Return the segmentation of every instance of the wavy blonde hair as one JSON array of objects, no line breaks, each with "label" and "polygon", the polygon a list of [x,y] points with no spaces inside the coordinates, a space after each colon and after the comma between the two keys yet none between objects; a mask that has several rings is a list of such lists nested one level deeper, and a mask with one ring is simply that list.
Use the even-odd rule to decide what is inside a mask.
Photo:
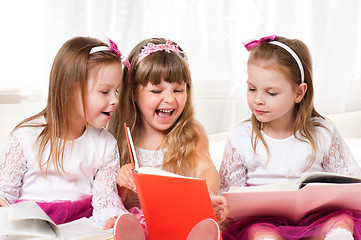
[{"label": "wavy blonde hair", "polygon": [[[313,156],[307,166],[306,170],[313,164],[318,146],[316,138],[315,140],[316,127],[325,127],[313,118],[316,117],[325,118],[317,112],[314,107],[313,102],[314,93],[313,84],[312,61],[310,53],[306,45],[302,41],[295,39],[289,39],[282,37],[278,37],[274,40],[285,44],[293,50],[298,56],[304,68],[304,81],[307,85],[307,90],[302,100],[298,103],[296,103],[294,110],[295,121],[293,127],[293,134],[296,139],[310,143],[312,147]],[[300,70],[294,58],[283,48],[275,45],[264,42],[252,49],[248,61],[248,65],[261,63],[266,64],[270,67],[277,69],[285,73],[295,90],[301,82],[301,75]],[[263,128],[263,124],[257,120],[257,119],[253,113],[251,117],[252,129],[252,133],[251,138],[253,151],[256,152],[257,143],[260,140],[265,147],[269,156],[269,149],[261,133]],[[299,136],[295,134],[299,132]]]},{"label": "wavy blonde hair", "polygon": [[[97,74],[101,66],[116,62],[120,63],[119,57],[111,51],[105,51],[89,54],[92,48],[98,46],[108,46],[107,44],[94,38],[86,37],[76,37],[67,41],[60,49],[55,58],[51,69],[47,102],[46,108],[39,113],[24,120],[17,125],[13,131],[22,127],[44,127],[37,139],[39,166],[44,176],[46,175],[49,164],[53,164],[58,173],[66,173],[63,167],[63,159],[66,142],[72,138],[72,133],[74,129],[72,125],[72,118],[76,99],[75,94],[80,88],[85,121],[84,123],[87,128],[86,113],[86,98],[87,80],[89,74]],[[45,162],[41,161],[45,148],[50,143],[50,153]],[[43,116],[47,122],[44,124],[29,123],[33,120]]]},{"label": "wavy blonde hair", "polygon": [[126,123],[130,128],[134,143],[137,145],[139,133],[138,132],[142,123],[140,111],[135,101],[135,91],[139,85],[145,86],[149,83],[155,85],[160,84],[162,79],[169,83],[186,83],[187,87],[187,97],[185,106],[183,111],[179,117],[167,131],[166,137],[158,148],[167,147],[168,149],[164,156],[162,168],[174,173],[193,176],[196,163],[196,157],[197,155],[196,146],[199,141],[199,135],[204,131],[200,124],[194,119],[194,110],[192,100],[192,86],[190,70],[188,64],[183,55],[173,52],[160,51],[151,54],[142,60],[136,65],[140,53],[144,46],[149,43],[158,44],[163,44],[167,41],[162,38],[151,38],[142,41],[135,46],[128,56],[131,65],[129,69],[125,68],[123,72],[123,77],[120,89],[119,98],[119,103],[108,125],[108,129],[114,136],[117,139],[120,153],[121,165],[130,163],[130,158],[123,124]]}]

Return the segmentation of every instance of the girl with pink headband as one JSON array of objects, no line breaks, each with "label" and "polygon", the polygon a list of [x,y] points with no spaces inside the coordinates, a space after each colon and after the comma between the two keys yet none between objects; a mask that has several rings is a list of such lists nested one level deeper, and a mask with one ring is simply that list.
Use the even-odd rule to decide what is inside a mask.
[{"label": "girl with pink headband", "polygon": [[[251,118],[239,124],[227,138],[224,154],[220,168],[221,186],[221,193],[227,192],[232,185],[243,187],[290,181],[297,182],[304,173],[315,172],[331,172],[357,176],[361,176],[361,170],[340,134],[332,123],[317,112],[313,105],[313,84],[311,56],[306,45],[302,41],[295,39],[289,39],[273,35],[244,45],[250,53],[248,61],[247,97],[248,105],[252,113]],[[277,217],[246,219],[233,224],[231,218],[225,221],[224,227],[229,227],[222,232],[224,240],[234,239],[255,240],[268,240],[323,239],[327,240],[340,239],[346,240],[361,239],[361,211],[341,210],[335,211],[320,211],[307,216],[297,223],[293,223],[282,217]]]},{"label": "girl with pink headband", "polygon": [[35,201],[56,224],[66,223],[84,217],[89,217],[105,228],[112,228],[116,219],[125,211],[116,189],[116,174],[119,169],[119,155],[116,141],[112,135],[104,130],[118,102],[116,94],[121,81],[122,71],[121,54],[116,44],[109,39],[109,45],[97,39],[86,37],[76,37],[69,40],[61,47],[54,60],[50,74],[47,104],[43,111],[22,121],[15,128],[11,133],[3,151],[0,156],[0,207],[5,207],[19,201]]},{"label": "girl with pink headband", "polygon": [[[125,122],[130,128],[136,149],[136,153],[141,166],[149,166],[163,169],[177,174],[205,179],[210,193],[217,219],[223,221],[225,214],[225,198],[217,195],[219,190],[219,178],[218,173],[210,157],[208,146],[208,139],[205,131],[199,122],[195,121],[192,99],[192,84],[190,70],[185,52],[174,42],[160,38],[152,38],[142,41],[133,48],[125,62],[125,67],[119,97],[120,102],[110,123],[109,130],[118,141],[121,165],[117,180],[120,192],[130,213],[134,214],[146,232],[146,226],[132,176],[129,152],[123,125]],[[209,221],[202,227],[208,227],[206,235],[199,236],[200,232],[197,227],[189,234],[188,239],[219,239],[219,226],[214,222]],[[132,229],[139,229],[135,223]],[[187,198],[193,196],[183,196]]]}]

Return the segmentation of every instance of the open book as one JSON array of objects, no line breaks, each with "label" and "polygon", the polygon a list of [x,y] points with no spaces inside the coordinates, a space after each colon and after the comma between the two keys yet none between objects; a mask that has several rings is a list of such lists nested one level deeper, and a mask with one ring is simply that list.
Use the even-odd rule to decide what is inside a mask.
[{"label": "open book", "polygon": [[8,236],[4,239],[14,239],[18,240],[25,239],[34,239],[41,240],[39,239],[54,240],[103,240],[112,238],[112,229],[108,230],[103,230],[103,228],[90,220],[86,218],[82,218],[75,221],[60,225],[56,225],[44,211],[34,202],[29,201],[12,204],[10,207],[0,207],[0,240],[4,236]]},{"label": "open book", "polygon": [[328,209],[356,209],[361,210],[361,178],[332,173],[322,172],[304,174],[298,182],[290,183],[290,182],[270,184],[266,185],[245,187],[231,187],[228,192],[224,193],[230,207],[230,213],[228,217],[236,221],[244,218],[260,216],[260,217],[275,216],[281,216],[286,217],[292,221],[296,222],[306,215],[319,210]]},{"label": "open book", "polygon": [[161,169],[140,167],[138,161],[129,129],[124,123],[132,164],[134,169],[133,175],[142,209],[144,214],[149,233],[151,239],[163,239],[182,240],[186,239],[190,231],[199,221],[210,218],[216,220],[208,190],[205,180],[197,178],[187,177],[168,172]]}]

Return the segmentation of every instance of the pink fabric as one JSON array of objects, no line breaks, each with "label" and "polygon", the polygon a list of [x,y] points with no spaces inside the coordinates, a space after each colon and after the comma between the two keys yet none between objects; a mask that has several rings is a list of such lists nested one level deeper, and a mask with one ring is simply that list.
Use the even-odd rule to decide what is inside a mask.
[{"label": "pink fabric", "polygon": [[144,215],[142,210],[137,207],[133,207],[128,210],[128,211],[137,218],[141,225],[143,229],[145,235],[145,239],[148,240],[150,240],[148,229],[146,224]]},{"label": "pink fabric", "polygon": [[339,215],[345,214],[353,219],[354,223],[354,240],[361,240],[361,211],[357,210],[349,210],[327,211],[325,210],[308,215],[296,224],[292,223],[285,218],[281,217],[257,218],[242,220],[234,224],[222,232],[222,236],[224,240],[246,240],[249,238],[247,236],[251,226],[258,226],[262,229],[262,226],[270,227],[272,228],[285,239],[290,240],[294,240],[315,236],[322,234],[326,234],[330,229],[325,230],[325,232],[319,232],[319,227],[326,221],[332,217],[338,218]]},{"label": "pink fabric", "polygon": [[[41,209],[53,220],[55,224],[61,224],[73,221],[84,217],[88,218],[92,216],[93,208],[91,204],[92,200],[92,196],[88,196],[80,200],[74,201],[63,201],[41,202],[36,202]],[[28,200],[21,200],[17,202],[30,201]]]},{"label": "pink fabric", "polygon": [[247,43],[243,45],[245,46],[245,48],[249,51],[253,49],[255,47],[264,42],[270,42],[274,40],[276,37],[277,39],[277,35],[270,35],[272,36],[268,36],[258,39],[260,40],[255,40]]}]

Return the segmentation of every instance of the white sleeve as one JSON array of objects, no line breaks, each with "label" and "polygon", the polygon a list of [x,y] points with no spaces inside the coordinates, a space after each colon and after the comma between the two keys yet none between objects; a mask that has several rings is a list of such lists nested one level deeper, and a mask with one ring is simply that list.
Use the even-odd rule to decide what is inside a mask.
[{"label": "white sleeve", "polygon": [[220,191],[220,195],[229,190],[230,186],[245,186],[246,184],[247,169],[244,164],[244,160],[235,146],[233,146],[232,142],[228,137],[226,143],[222,160],[219,171],[221,182]]},{"label": "white sleeve", "polygon": [[93,212],[93,220],[99,224],[104,225],[107,220],[113,217],[119,216],[127,212],[127,211],[123,204],[121,199],[118,194],[116,182],[116,176],[118,171],[120,167],[119,160],[119,154],[117,145],[115,144],[114,150],[107,156],[104,157],[104,161],[102,166],[97,173],[94,180],[93,185],[93,196],[92,200]]},{"label": "white sleeve", "polygon": [[18,200],[24,174],[27,170],[26,160],[24,154],[22,146],[18,137],[12,134],[9,139],[5,146],[4,150],[0,157],[0,198],[2,198],[11,204],[16,202]]},{"label": "white sleeve", "polygon": [[360,166],[354,158],[352,154],[345,141],[335,127],[331,131],[332,134],[331,139],[331,143],[323,158],[323,166],[326,171],[349,175],[357,176],[361,177],[361,170]]}]

